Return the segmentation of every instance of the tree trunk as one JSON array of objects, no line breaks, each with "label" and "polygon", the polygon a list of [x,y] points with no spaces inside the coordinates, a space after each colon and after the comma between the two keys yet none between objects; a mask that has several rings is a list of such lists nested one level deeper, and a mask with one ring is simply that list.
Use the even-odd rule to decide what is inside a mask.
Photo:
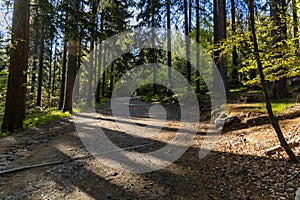
[{"label": "tree trunk", "polygon": [[110,93],[111,95],[113,91],[114,79],[114,64],[111,65],[110,78]]},{"label": "tree trunk", "polygon": [[196,48],[196,81],[196,91],[195,89],[196,94],[200,94],[201,90],[200,92],[200,0],[196,0],[196,43],[197,41]]},{"label": "tree trunk", "polygon": [[[35,30],[35,35],[33,47],[33,67],[32,71],[33,71],[31,79],[31,91],[30,91],[33,95],[34,96],[36,80],[37,61],[38,55],[38,44],[39,32],[37,27]],[[36,24],[38,20],[36,18]]]},{"label": "tree trunk", "polygon": [[[238,74],[238,68],[237,70],[238,62],[238,56],[237,49],[236,45],[233,45],[232,56],[232,60],[233,70],[231,76],[232,79],[234,84],[239,83]],[[236,35],[236,15],[235,0],[231,0],[231,15],[232,25],[231,30],[232,28],[232,34],[235,35]]]},{"label": "tree trunk", "polygon": [[[190,55],[190,46],[189,29],[189,23],[188,4],[187,0],[184,0],[184,10],[185,28],[185,33],[186,51],[186,76],[188,83],[191,84],[191,72]],[[190,85],[187,86],[187,91],[190,92],[191,92],[191,88]]]},{"label": "tree trunk", "polygon": [[[101,83],[101,73],[102,57],[102,42],[100,37],[99,41],[100,39],[98,54],[98,77],[99,77],[97,81],[97,86],[95,94],[95,101],[98,103],[100,103],[100,97],[101,91],[100,93]],[[100,31],[103,32],[103,18],[101,14],[100,23]]]},{"label": "tree trunk", "polygon": [[52,85],[52,89],[51,93],[53,97],[54,96],[56,91],[56,85],[55,87],[56,82],[56,78],[57,62],[57,47],[55,46],[54,54],[53,69],[53,78]]},{"label": "tree trunk", "polygon": [[[214,0],[214,43],[219,49],[219,45],[222,41],[226,39],[226,1],[224,0]],[[229,90],[228,75],[226,64],[226,59],[223,50],[218,50],[214,52],[215,60],[216,65],[221,75],[224,85],[227,98],[230,94]]]},{"label": "tree trunk", "polygon": [[296,55],[300,54],[299,53],[299,43],[298,34],[299,30],[298,25],[298,16],[297,12],[298,12],[297,2],[296,0],[292,0],[293,17],[293,32],[295,40],[296,51]]},{"label": "tree trunk", "polygon": [[74,83],[76,78],[77,64],[77,43],[79,43],[75,40],[74,40],[70,42],[69,41],[68,60],[68,66],[67,73],[66,86],[65,99],[63,108],[63,112],[68,112],[72,113],[73,109],[72,110],[73,97],[73,93]]},{"label": "tree trunk", "polygon": [[56,57],[53,63],[53,77],[51,94],[54,96],[56,91],[56,74],[57,64]]},{"label": "tree trunk", "polygon": [[[102,77],[102,84],[101,93],[102,97],[105,97],[106,79],[106,72],[103,67],[104,72],[103,70]],[[103,55],[103,66],[106,66],[106,50],[104,47],[103,52],[104,50]]]},{"label": "tree trunk", "polygon": [[152,5],[151,12],[151,17],[152,35],[152,47],[153,47],[151,51],[152,55],[153,71],[153,90],[154,94],[157,94],[157,69],[156,64],[157,60],[156,55],[156,50],[154,49],[155,43],[155,34],[154,30],[155,24],[155,14],[156,0],[152,0],[151,3],[152,1],[151,7]]},{"label": "tree trunk", "polygon": [[87,104],[89,107],[92,103],[92,90],[93,78],[94,68],[93,70],[94,66],[94,51],[93,53],[94,47],[94,39],[92,38],[90,42],[90,49],[89,60],[88,77],[88,81],[87,98]]},{"label": "tree trunk", "polygon": [[97,46],[99,46],[98,55],[97,54],[98,62],[98,76],[99,78],[97,80],[97,85],[95,95],[95,99],[96,103],[100,103],[100,96],[101,92],[100,94],[101,82],[101,63],[102,65],[101,60],[102,45],[101,43]]},{"label": "tree trunk", "polygon": [[90,106],[92,103],[92,91],[94,71],[94,67],[95,67],[94,63],[94,59],[95,35],[96,17],[96,15],[97,9],[95,0],[93,0],[91,3],[91,9],[90,30],[91,37],[90,40],[90,48],[89,61],[88,80],[87,99],[87,104]]},{"label": "tree trunk", "polygon": [[[98,71],[98,58],[97,60],[98,54],[98,47],[97,49],[98,45],[96,36],[95,35],[95,39],[94,54],[94,71],[95,69],[94,76],[94,84],[96,84],[96,81],[99,80]],[[94,90],[93,92],[95,92]]]},{"label": "tree trunk", "polygon": [[42,18],[42,23],[40,37],[40,42],[39,59],[39,64],[38,81],[38,85],[37,100],[36,104],[37,106],[41,106],[42,93],[43,77],[44,59],[44,23]]},{"label": "tree trunk", "polygon": [[172,56],[171,35],[171,14],[170,7],[171,5],[170,0],[167,0],[167,47],[168,51],[167,54],[168,72],[168,92],[167,92],[169,96],[171,94],[172,86],[172,73],[171,69],[172,65]]},{"label": "tree trunk", "polygon": [[63,108],[63,112],[68,112],[72,113],[73,109],[72,105],[73,103],[73,90],[76,77],[77,69],[77,63],[78,43],[78,13],[80,5],[80,0],[73,0],[72,6],[74,11],[76,14],[73,13],[72,17],[71,15],[71,23],[73,26],[71,40],[68,44],[68,66],[67,73],[66,88],[64,104]]},{"label": "tree trunk", "polygon": [[29,0],[14,0],[14,7],[12,27],[12,41],[11,46],[14,47],[10,49],[10,59],[7,92],[5,110],[2,126],[2,130],[11,132],[22,128],[25,117],[26,103],[26,91],[27,75],[26,73],[28,66],[29,35]]},{"label": "tree trunk", "polygon": [[59,106],[59,110],[62,110],[64,102],[64,98],[66,85],[66,75],[67,59],[67,44],[66,39],[65,37],[64,42],[63,56],[62,67],[61,81],[60,90],[60,95]]},{"label": "tree trunk", "polygon": [[192,0],[188,0],[188,10],[189,8],[188,15],[188,22],[189,20],[188,25],[189,29],[188,27],[189,34],[192,30]]},{"label": "tree trunk", "polygon": [[[250,80],[252,80],[256,78],[257,74],[257,70],[255,69],[250,69],[249,76]],[[251,23],[249,18],[248,22],[249,26],[248,24],[248,31],[251,32]],[[253,42],[253,37],[254,36],[250,35],[250,42],[254,43]]]},{"label": "tree trunk", "polygon": [[[271,34],[273,40],[272,42],[275,47],[275,51],[280,51],[280,46],[285,45],[285,41],[287,38],[287,32],[286,15],[287,7],[286,0],[271,0],[270,3],[270,15],[272,19],[274,28],[272,29]],[[278,99],[286,98],[290,95],[289,94],[287,87],[287,83],[285,79],[281,80],[275,81],[273,83],[272,94],[273,98]]]},{"label": "tree trunk", "polygon": [[[76,71],[77,77],[75,81],[75,87],[73,93],[74,91],[74,102],[79,103],[80,99],[80,70],[82,61],[81,59],[82,55],[81,40],[80,38],[80,40],[79,44],[81,45],[78,46],[77,61],[77,67]],[[80,36],[81,39],[82,37],[83,34],[81,30]]]},{"label": "tree trunk", "polygon": [[51,90],[52,83],[51,85],[52,81],[52,71],[53,55],[52,53],[53,49],[53,41],[51,38],[50,46],[51,44],[50,49],[49,54],[50,52],[49,61],[49,70],[48,85],[48,95],[49,107],[51,107],[51,99],[52,93],[51,95],[52,89]]},{"label": "tree trunk", "polygon": [[250,17],[251,31],[253,39],[254,51],[255,57],[257,62],[258,70],[260,75],[261,83],[265,98],[266,103],[266,107],[269,115],[270,120],[279,140],[281,145],[287,153],[292,162],[298,163],[298,160],[286,141],[283,135],[278,122],[278,119],[274,116],[271,104],[266,85],[263,70],[263,68],[259,53],[259,49],[256,34],[255,27],[254,22],[255,24],[254,15],[254,7],[253,2],[252,0],[248,0],[248,4]]}]

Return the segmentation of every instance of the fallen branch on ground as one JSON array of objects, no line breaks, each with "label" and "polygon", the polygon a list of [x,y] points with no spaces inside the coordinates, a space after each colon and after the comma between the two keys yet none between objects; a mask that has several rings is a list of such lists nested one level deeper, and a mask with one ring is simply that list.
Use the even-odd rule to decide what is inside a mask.
[{"label": "fallen branch on ground", "polygon": [[[275,146],[270,148],[265,151],[265,154],[269,156],[275,154],[277,152],[282,151],[284,150],[282,146],[281,145],[277,145]],[[299,145],[300,143],[300,138],[297,138],[293,140],[287,142],[290,148],[293,148]]]},{"label": "fallen branch on ground", "polygon": [[73,162],[77,160],[81,160],[91,158],[95,156],[104,155],[121,151],[125,150],[129,150],[137,148],[149,146],[154,144],[152,143],[148,144],[147,144],[130,147],[122,149],[118,149],[113,151],[105,152],[99,154],[93,155],[88,155],[79,157],[71,158],[67,159],[69,160],[61,161],[57,161],[45,163],[31,165],[14,168],[1,171],[0,170],[0,175],[7,174],[9,173],[23,171],[29,169],[54,165],[64,164]]}]

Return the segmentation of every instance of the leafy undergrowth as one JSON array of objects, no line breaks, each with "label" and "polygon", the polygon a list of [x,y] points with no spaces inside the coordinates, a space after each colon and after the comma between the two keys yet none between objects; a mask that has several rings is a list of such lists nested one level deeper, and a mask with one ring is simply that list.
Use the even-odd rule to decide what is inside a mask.
[{"label": "leafy undergrowth", "polygon": [[177,101],[178,95],[174,95],[158,94],[149,93],[149,94],[144,95],[139,98],[140,101],[148,102],[159,103],[170,103],[178,105],[178,99]]},{"label": "leafy undergrowth", "polygon": [[75,113],[85,110],[89,108],[97,107],[107,102],[108,100],[108,98],[106,97],[102,97],[101,96],[100,101],[99,103],[95,102],[92,103],[92,105],[87,105],[87,103],[85,102],[83,102],[76,104],[73,105],[73,112]]},{"label": "leafy undergrowth", "polygon": [[[29,110],[24,121],[23,126],[24,129],[32,128],[40,126],[51,122],[55,120],[56,120],[70,116],[70,114],[69,112],[65,112],[65,113],[55,108],[53,108],[46,110],[40,107],[36,107],[36,108]],[[0,128],[0,138],[2,138],[7,136],[10,134],[7,132],[2,132]],[[1,117],[1,122],[0,127],[2,123],[2,119]]]},{"label": "leafy undergrowth", "polygon": [[[273,111],[276,115],[279,114],[295,105],[295,103],[289,102],[274,102],[273,101],[272,106]],[[252,108],[251,106],[251,110],[253,110],[253,108],[256,108],[254,109],[263,113],[267,113],[266,106],[265,108],[265,104],[264,102],[262,103],[254,103]],[[249,109],[250,111],[250,108]]]},{"label": "leafy undergrowth", "polygon": [[27,115],[25,120],[24,123],[24,128],[32,128],[40,126],[51,122],[52,121],[69,116],[70,116],[70,113],[68,112],[63,112],[59,110],[55,109],[51,109],[47,111],[45,111],[33,112]]}]

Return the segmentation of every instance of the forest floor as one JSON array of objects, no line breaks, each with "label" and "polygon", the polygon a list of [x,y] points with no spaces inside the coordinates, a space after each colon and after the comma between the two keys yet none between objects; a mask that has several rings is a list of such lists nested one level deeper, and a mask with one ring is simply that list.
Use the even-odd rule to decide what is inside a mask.
[{"label": "forest floor", "polygon": [[[218,139],[216,144],[207,156],[201,159],[198,156],[202,141],[207,137],[205,133],[209,126],[209,122],[205,121],[201,123],[192,145],[188,149],[176,162],[160,170],[139,174],[134,174],[123,171],[118,171],[108,167],[92,157],[80,140],[74,122],[74,117],[65,118],[37,128],[25,130],[14,134],[0,140],[0,172],[9,169],[58,161],[56,164],[13,172],[0,175],[0,199],[113,199],[120,200],[149,199],[193,199],[197,200],[220,199],[294,199],[295,193],[300,184],[300,165],[291,163],[283,151],[273,156],[266,156],[264,152],[268,148],[278,144],[276,136],[264,113],[249,111],[241,112],[240,108],[250,106],[246,104],[229,104],[227,110],[228,115],[239,117],[243,122],[225,127],[222,134]],[[133,146],[145,143],[142,138],[138,141],[133,140],[132,136],[126,134],[119,130],[112,119],[108,102],[98,108],[98,120],[106,135],[118,146]],[[300,110],[300,105],[296,105],[280,115],[280,123],[286,138],[290,139],[299,136],[299,116],[292,114]],[[176,117],[167,121],[165,128],[160,131],[160,135],[152,140],[165,145],[174,136],[179,124]],[[136,147],[141,152],[146,152],[158,146],[152,145],[148,147]],[[147,118],[142,118],[135,117],[136,123],[145,124],[149,122]],[[173,117],[178,113],[178,108],[172,105],[169,109]],[[295,147],[294,152],[300,157],[300,147]],[[147,107],[150,103],[138,102],[139,105]]]}]

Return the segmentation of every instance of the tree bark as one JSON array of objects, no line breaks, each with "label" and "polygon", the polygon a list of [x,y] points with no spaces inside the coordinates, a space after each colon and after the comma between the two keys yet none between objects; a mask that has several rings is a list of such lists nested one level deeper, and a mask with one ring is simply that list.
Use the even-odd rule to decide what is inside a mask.
[{"label": "tree bark", "polygon": [[[33,67],[32,71],[33,71],[31,79],[31,91],[30,91],[33,95],[33,97],[35,92],[36,76],[37,65],[38,51],[38,44],[39,32],[37,26],[35,29],[34,43],[33,46]],[[35,22],[36,24],[38,20],[36,18]]]},{"label": "tree bark", "polygon": [[95,65],[94,64],[94,58],[95,36],[96,18],[97,9],[97,5],[95,0],[93,0],[91,3],[91,9],[90,32],[91,35],[90,40],[90,48],[89,61],[88,80],[87,100],[87,104],[90,106],[92,103],[92,94],[93,78]]},{"label": "tree bark", "polygon": [[155,34],[154,30],[155,26],[155,14],[156,0],[152,0],[151,7],[151,19],[152,33],[151,38],[152,36],[152,47],[153,47],[151,51],[152,55],[153,71],[153,90],[154,94],[157,94],[157,73],[156,60],[157,62],[156,54],[156,50],[154,49],[155,43]]},{"label": "tree bark", "polygon": [[[188,4],[187,0],[184,0],[184,12],[185,34],[186,52],[186,76],[188,83],[191,84],[191,71],[190,54],[190,46],[189,29],[189,23]],[[187,87],[187,92],[191,92],[191,88],[189,84],[188,86]]]},{"label": "tree bark", "polygon": [[57,62],[57,47],[55,46],[54,54],[53,69],[53,74],[52,89],[51,93],[54,97],[56,90],[56,78]]},{"label": "tree bark", "polygon": [[51,44],[49,52],[49,70],[48,85],[48,95],[49,107],[51,107],[52,102],[51,104],[52,88],[51,90],[52,83],[51,85],[52,81],[52,70],[53,56],[52,51],[53,53],[53,39],[51,39],[50,46]]},{"label": "tree bark", "polygon": [[64,42],[63,54],[62,67],[61,81],[60,90],[60,95],[59,106],[59,110],[62,110],[64,102],[65,89],[66,85],[65,87],[66,81],[66,75],[67,59],[67,44],[66,39],[65,37]]},{"label": "tree bark", "polygon": [[[235,44],[233,45],[232,54],[232,60],[233,70],[231,74],[231,78],[232,78],[234,84],[239,83],[238,76],[238,68],[237,70],[238,64],[238,57],[237,48]],[[231,16],[232,25],[231,27],[233,36],[234,35],[236,35],[236,15],[235,0],[231,0]]]},{"label": "tree bark", "polygon": [[110,86],[109,87],[110,93],[111,95],[113,91],[114,81],[114,64],[111,65],[110,78]]},{"label": "tree bark", "polygon": [[195,89],[196,94],[200,94],[201,90],[200,92],[200,0],[196,0],[196,43],[197,41],[196,48],[196,81],[196,91]]},{"label": "tree bark", "polygon": [[[221,48],[219,46],[222,41],[226,39],[226,1],[224,0],[214,0],[214,44],[215,44],[217,48]],[[228,73],[226,65],[226,60],[223,49],[218,49],[219,50],[215,50],[214,54],[215,60],[216,65],[221,75],[224,85],[227,98],[228,97],[230,96],[228,78]]]},{"label": "tree bark", "polygon": [[[100,103],[100,97],[101,91],[100,93],[101,83],[101,73],[102,57],[102,42],[100,37],[100,40],[98,54],[98,75],[99,79],[97,81],[97,86],[95,94],[95,101],[98,103]],[[100,23],[100,31],[103,32],[103,18],[101,14]]]},{"label": "tree bark", "polygon": [[[106,84],[106,72],[103,67],[102,80],[102,84],[101,93],[102,97],[105,97],[106,87],[105,88]],[[103,66],[106,66],[106,50],[104,47],[103,52]]]},{"label": "tree bark", "polygon": [[168,51],[167,54],[168,72],[168,92],[167,92],[169,96],[171,94],[172,86],[172,73],[171,69],[172,65],[172,54],[171,35],[171,13],[170,8],[171,4],[170,0],[167,0],[167,47]]},{"label": "tree bark", "polygon": [[78,44],[78,13],[80,5],[80,0],[73,0],[72,7],[74,11],[73,15],[71,15],[71,22],[73,26],[70,43],[69,41],[68,44],[68,67],[67,71],[66,88],[64,104],[63,108],[63,112],[68,112],[72,113],[73,111],[73,106],[72,108],[73,100],[73,90],[76,77],[77,69],[77,64]]},{"label": "tree bark", "polygon": [[42,18],[42,23],[40,33],[40,41],[39,58],[39,66],[38,81],[38,85],[37,100],[36,104],[37,106],[41,106],[42,93],[43,77],[44,59],[44,23]]},{"label": "tree bark", "polygon": [[11,132],[23,128],[23,122],[25,118],[26,102],[26,91],[27,75],[28,61],[29,39],[29,0],[14,0],[14,7],[12,27],[12,39],[10,53],[10,59],[7,92],[5,110],[2,126],[2,130]]},{"label": "tree bark", "polygon": [[[271,34],[273,40],[272,42],[275,47],[274,51],[279,51],[281,50],[279,48],[283,45],[286,45],[287,33],[286,15],[287,7],[286,0],[270,0],[270,15],[272,19],[274,28],[272,29]],[[285,78],[281,79],[283,80],[277,80],[273,82],[272,94],[273,98],[278,99],[286,98],[290,95],[289,94],[287,87],[287,83]],[[281,43],[282,43],[282,45],[278,45]]]},{"label": "tree bark", "polygon": [[[82,53],[81,40],[80,38],[79,44],[81,45],[78,46],[77,61],[77,65],[76,70],[77,78],[75,79],[75,83],[74,85],[75,87],[73,91],[74,93],[73,98],[74,96],[74,102],[79,103],[80,99],[80,75],[81,71],[80,70],[82,63],[81,56],[82,58]],[[81,29],[80,33],[80,37],[81,39],[82,37],[83,33],[81,32],[83,32]]]},{"label": "tree bark", "polygon": [[256,59],[262,87],[264,94],[266,103],[266,107],[269,115],[270,120],[279,140],[281,145],[284,149],[288,155],[292,162],[298,163],[298,160],[286,141],[283,135],[280,127],[278,121],[273,112],[272,107],[268,93],[263,71],[263,66],[260,57],[259,53],[259,49],[257,40],[254,22],[254,7],[253,2],[252,0],[248,0],[248,3],[250,18],[251,31],[253,39],[254,50],[254,54]]},{"label": "tree bark", "polygon": [[296,51],[296,55],[299,55],[299,43],[298,34],[299,30],[298,25],[298,13],[297,13],[298,11],[297,2],[296,0],[292,0],[293,17],[293,32],[295,40]]},{"label": "tree bark", "polygon": [[73,109],[72,107],[73,101],[73,90],[76,77],[77,65],[77,41],[75,40],[76,41],[72,40],[74,41],[69,42],[68,59],[68,66],[67,73],[66,86],[65,99],[63,108],[63,112],[68,112],[72,113]]},{"label": "tree bark", "polygon": [[102,44],[99,44],[98,46],[99,48],[97,52],[98,52],[97,55],[98,63],[97,61],[98,73],[98,78],[96,79],[97,83],[95,94],[95,99],[96,103],[100,103],[100,96],[101,92],[100,94],[101,80],[101,63],[102,65],[101,60]]}]

